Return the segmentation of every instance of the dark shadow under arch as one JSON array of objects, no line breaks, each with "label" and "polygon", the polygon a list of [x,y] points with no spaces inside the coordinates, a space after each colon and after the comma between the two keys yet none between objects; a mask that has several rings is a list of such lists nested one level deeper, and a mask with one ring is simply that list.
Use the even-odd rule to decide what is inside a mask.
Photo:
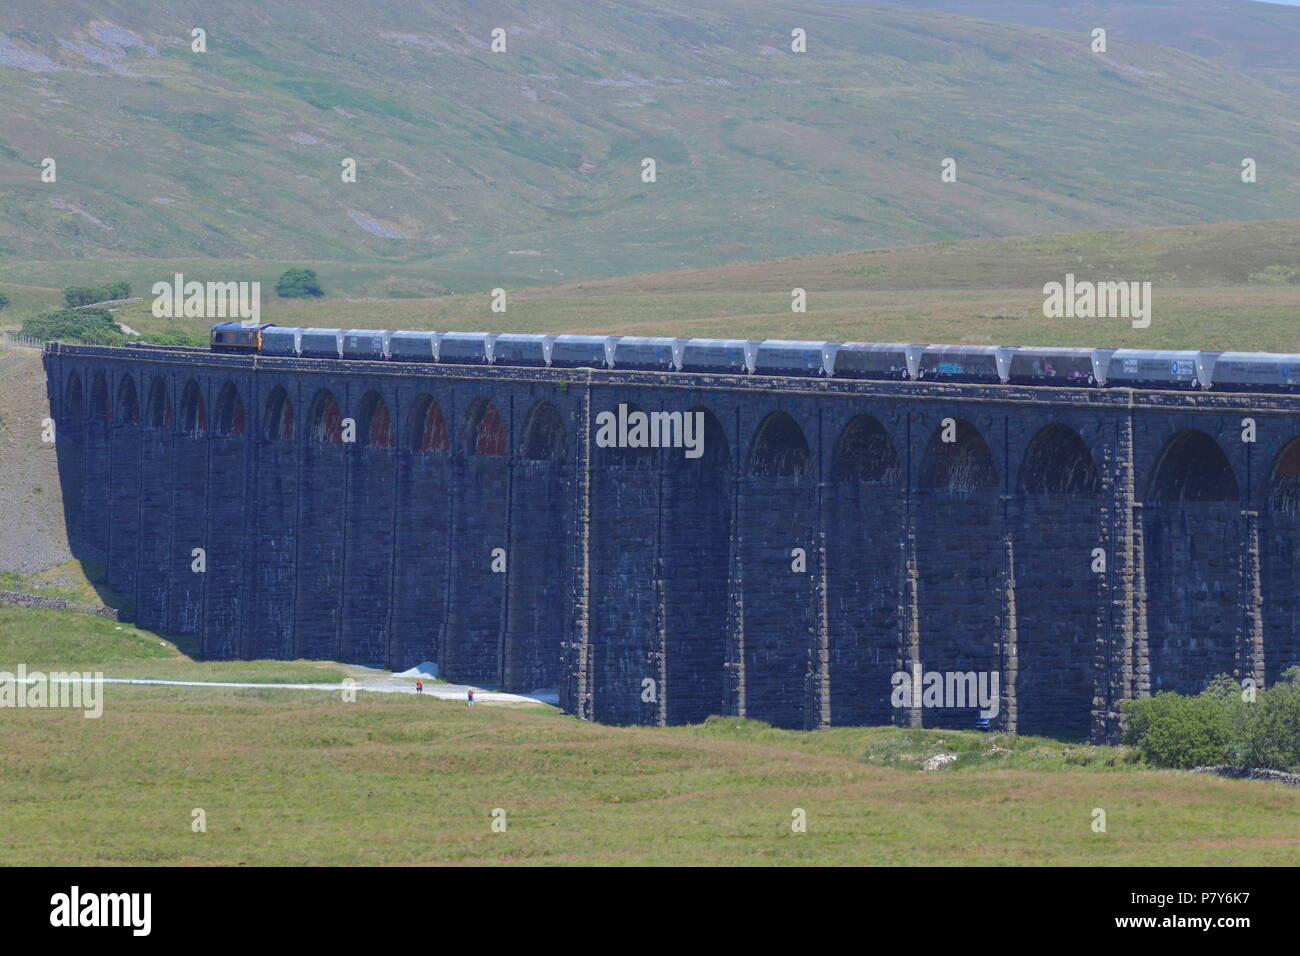
[{"label": "dark shadow under arch", "polygon": [[205,403],[201,390],[195,380],[189,379],[185,385],[182,393],[181,426],[183,432],[192,436],[200,436],[206,434],[207,428],[207,417]]},{"label": "dark shadow under arch", "polygon": [[1300,516],[1300,436],[1289,442],[1278,455],[1269,476],[1267,495],[1269,511],[1275,514],[1293,516]]},{"label": "dark shadow under arch", "polygon": [[810,471],[812,462],[808,444],[802,430],[788,413],[777,411],[769,414],[759,425],[754,442],[751,463],[751,472],[755,477],[776,478],[806,478]]},{"label": "dark shadow under arch", "polygon": [[945,429],[942,424],[934,431],[923,454],[917,483],[920,489],[940,491],[961,495],[968,495],[997,487],[999,480],[998,471],[992,455],[984,438],[974,425],[963,419],[957,419],[953,442],[943,441]]},{"label": "dark shadow under arch", "polygon": [[147,402],[146,419],[148,426],[153,429],[170,428],[173,423],[173,417],[170,396],[166,381],[162,376],[155,376],[151,383]]},{"label": "dark shadow under arch", "polygon": [[141,420],[140,404],[134,378],[127,374],[119,382],[116,420],[123,423],[140,424]]},{"label": "dark shadow under arch", "polygon": [[309,417],[309,435],[312,442],[319,444],[342,444],[342,417],[337,400],[329,390],[321,389],[316,394],[313,400]]},{"label": "dark shadow under arch", "polygon": [[292,441],[294,437],[294,411],[291,399],[283,387],[277,386],[268,397],[263,426],[263,434],[266,439],[276,441]]},{"label": "dark shadow under arch", "polygon": [[71,421],[79,421],[84,419],[86,414],[86,404],[84,388],[80,376],[74,371],[69,375],[65,389],[64,406],[64,413]]},{"label": "dark shadow under arch", "polygon": [[103,371],[98,371],[95,376],[91,391],[91,399],[88,409],[89,416],[92,420],[107,421],[111,419],[112,410],[107,383]]},{"label": "dark shadow under arch", "polygon": [[449,431],[442,411],[438,403],[429,394],[420,394],[412,405],[412,412],[406,432],[406,446],[410,451],[422,452],[447,453],[450,449]]},{"label": "dark shadow under arch", "polygon": [[842,430],[836,444],[831,469],[831,481],[855,481],[888,484],[898,483],[902,475],[899,456],[894,443],[882,424],[873,416],[861,414],[851,419]]},{"label": "dark shadow under arch", "polygon": [[393,427],[392,417],[388,405],[377,392],[371,391],[364,396],[361,403],[358,423],[359,443],[365,447],[390,448],[394,446]]},{"label": "dark shadow under arch", "polygon": [[1151,503],[1234,501],[1239,500],[1239,487],[1230,462],[1218,442],[1201,430],[1188,429],[1179,432],[1168,440],[1157,457],[1145,500]]},{"label": "dark shadow under arch", "polygon": [[245,433],[247,424],[244,404],[237,388],[232,382],[226,382],[219,392],[216,407],[215,433],[222,437],[238,437]]},{"label": "dark shadow under arch", "polygon": [[554,404],[545,400],[539,400],[533,407],[528,416],[522,444],[523,459],[538,461],[564,458],[567,448],[567,439],[563,416]]},{"label": "dark shadow under arch", "polygon": [[1019,484],[1021,493],[1028,495],[1095,495],[1101,491],[1101,480],[1091,451],[1077,431],[1061,422],[1042,427],[1030,442],[1021,464]]},{"label": "dark shadow under arch", "polygon": [[1267,488],[1267,512],[1262,523],[1261,558],[1265,648],[1265,685],[1276,682],[1290,666],[1300,665],[1300,436],[1286,444],[1278,454],[1269,473]]},{"label": "dark shadow under arch", "polygon": [[492,457],[508,455],[508,441],[506,425],[496,406],[490,399],[479,398],[471,405],[465,424],[465,446],[467,455],[479,457]]},{"label": "dark shadow under arch", "polygon": [[[639,420],[632,417],[647,414],[635,403],[625,402],[613,408],[600,411],[593,416],[593,436],[595,460],[602,466],[624,470],[652,470],[656,467],[658,450],[649,446],[650,427],[648,417],[645,422],[642,437],[636,426]],[[626,419],[626,436],[619,435],[619,424]],[[643,437],[646,444],[630,445],[632,441],[641,441]],[[629,444],[619,445],[624,436]]]}]

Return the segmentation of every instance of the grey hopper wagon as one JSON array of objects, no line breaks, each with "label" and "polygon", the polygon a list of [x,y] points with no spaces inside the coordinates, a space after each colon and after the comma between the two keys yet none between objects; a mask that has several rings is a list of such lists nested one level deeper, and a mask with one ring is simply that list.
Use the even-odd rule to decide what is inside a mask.
[{"label": "grey hopper wagon", "polygon": [[963,382],[1008,382],[1013,349],[991,346],[947,345],[928,345],[921,352],[917,377],[925,380]]},{"label": "grey hopper wagon", "polygon": [[1111,386],[1168,389],[1194,389],[1200,386],[1197,374],[1198,353],[1193,351],[1156,351],[1117,349],[1110,357],[1107,380]]},{"label": "grey hopper wagon", "polygon": [[680,346],[680,340],[671,338],[649,337],[616,337],[613,343],[612,367],[659,371],[673,371],[677,369],[678,353]]},{"label": "grey hopper wagon", "polygon": [[526,334],[503,333],[496,335],[493,350],[493,364],[498,365],[531,367],[543,367],[549,364],[553,336]]},{"label": "grey hopper wagon", "polygon": [[377,330],[354,329],[345,331],[343,335],[342,356],[346,358],[369,360],[386,360],[389,356],[389,340],[393,332]]},{"label": "grey hopper wagon", "polygon": [[758,342],[745,340],[688,339],[682,343],[680,351],[679,368],[683,371],[748,374],[753,372]]},{"label": "grey hopper wagon", "polygon": [[611,363],[613,339],[603,336],[571,335],[556,335],[551,345],[550,366],[560,368],[586,368],[599,369],[608,367]]},{"label": "grey hopper wagon", "polygon": [[1031,384],[1092,387],[1105,382],[1104,366],[1099,366],[1097,350],[1077,348],[1019,347],[1013,349],[1010,363],[1009,380],[1011,384]]},{"label": "grey hopper wagon", "polygon": [[301,335],[299,339],[299,354],[306,358],[333,358],[337,359],[343,357],[343,330],[334,329],[306,328],[301,330]]},{"label": "grey hopper wagon", "polygon": [[390,359],[396,361],[423,362],[432,363],[437,361],[438,332],[424,332],[399,331],[391,333],[388,344]]},{"label": "grey hopper wagon", "polygon": [[764,340],[758,344],[754,364],[755,371],[760,374],[792,376],[823,376],[829,374],[825,359],[825,348],[832,343],[821,341],[798,341]]},{"label": "grey hopper wagon", "polygon": [[463,364],[491,364],[495,334],[479,332],[444,332],[439,335],[438,346],[438,363]]},{"label": "grey hopper wagon", "polygon": [[1215,353],[1201,352],[1198,364],[1198,375],[1202,388],[1212,388],[1219,391],[1242,392],[1258,391],[1293,392],[1300,390],[1300,355],[1233,352]]},{"label": "grey hopper wagon", "polygon": [[294,357],[299,356],[299,341],[302,329],[289,327],[273,326],[264,330],[262,334],[262,354],[273,356]]},{"label": "grey hopper wagon", "polygon": [[901,344],[874,344],[847,342],[826,346],[830,351],[829,366],[834,377],[851,379],[898,380],[907,379],[910,374],[908,355],[909,346]]}]

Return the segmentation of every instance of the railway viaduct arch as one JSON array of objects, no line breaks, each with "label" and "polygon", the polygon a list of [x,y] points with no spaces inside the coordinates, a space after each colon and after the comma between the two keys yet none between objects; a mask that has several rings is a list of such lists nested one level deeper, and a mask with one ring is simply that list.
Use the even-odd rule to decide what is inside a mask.
[{"label": "railway viaduct arch", "polygon": [[[104,557],[109,587],[128,598],[139,625],[196,638],[209,657],[317,657],[398,668],[433,659],[448,679],[523,691],[558,686],[565,709],[584,718],[617,723],[678,724],[731,713],[800,729],[851,723],[973,727],[973,709],[891,705],[892,675],[903,670],[998,674],[998,728],[1113,740],[1120,700],[1165,690],[1198,691],[1219,672],[1266,683],[1300,660],[1300,398],[1278,396],[862,382],[605,371],[453,367],[216,355],[196,350],[52,346],[45,356],[68,529],[75,553]],[[706,441],[698,459],[678,449],[600,447],[591,438],[596,414],[619,407],[701,413]],[[1242,441],[1242,419],[1255,419],[1255,442]]]}]

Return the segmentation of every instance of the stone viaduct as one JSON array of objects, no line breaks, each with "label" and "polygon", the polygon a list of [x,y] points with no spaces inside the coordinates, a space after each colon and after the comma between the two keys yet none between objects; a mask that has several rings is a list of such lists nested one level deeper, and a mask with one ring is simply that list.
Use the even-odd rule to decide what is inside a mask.
[{"label": "stone viaduct", "polygon": [[[995,728],[1114,740],[1121,700],[1168,689],[1194,693],[1220,672],[1265,683],[1300,661],[1300,397],[973,385],[276,359],[190,350],[53,345],[45,354],[62,490],[74,553],[105,560],[108,584],[140,626],[193,637],[211,658],[323,658],[396,668],[434,659],[447,679],[519,691],[558,686],[563,708],[587,720],[673,725],[731,713],[794,728],[872,724],[974,727],[974,709],[891,705],[892,674],[909,670],[998,673],[1001,698]],[[705,454],[692,460],[679,449],[600,448],[592,439],[594,416],[623,404],[646,411],[704,411]],[[1254,420],[1254,441],[1243,441],[1243,419]]]}]

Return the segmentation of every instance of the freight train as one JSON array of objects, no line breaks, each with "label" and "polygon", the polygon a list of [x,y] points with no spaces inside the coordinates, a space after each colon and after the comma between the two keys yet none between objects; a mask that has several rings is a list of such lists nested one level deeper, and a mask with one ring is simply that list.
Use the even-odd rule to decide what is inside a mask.
[{"label": "freight train", "polygon": [[276,357],[527,367],[613,369],[833,378],[1028,385],[1281,392],[1300,392],[1300,355],[1268,353],[861,343],[849,342],[717,339],[464,332],[426,332],[282,327],[268,324],[249,326],[232,322],[213,325],[210,344],[213,351],[261,354]]}]

